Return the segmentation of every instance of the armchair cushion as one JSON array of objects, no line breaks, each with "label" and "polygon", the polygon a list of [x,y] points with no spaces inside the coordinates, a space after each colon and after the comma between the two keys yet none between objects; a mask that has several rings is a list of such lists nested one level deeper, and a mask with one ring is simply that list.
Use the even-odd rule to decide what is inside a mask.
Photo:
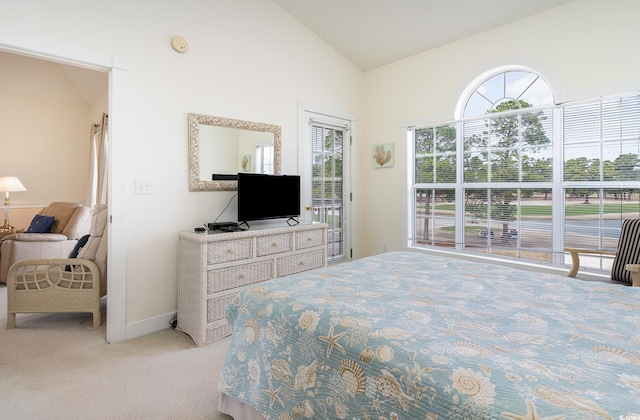
[{"label": "armchair cushion", "polygon": [[54,216],[47,216],[36,214],[32,220],[29,227],[27,228],[26,233],[46,233],[50,232],[52,225],[54,221]]},{"label": "armchair cushion", "polygon": [[90,224],[91,212],[90,208],[79,203],[65,202],[53,202],[39,212],[38,215],[49,216],[54,216],[54,221],[50,231],[52,233],[60,233],[65,235],[69,240],[77,240],[88,232]]},{"label": "armchair cushion", "polygon": [[56,242],[67,241],[68,239],[65,235],[61,234],[49,233],[25,233],[18,233],[12,234],[2,238],[2,242],[9,242],[10,240],[24,242]]},{"label": "armchair cushion", "polygon": [[107,273],[107,234],[108,208],[106,204],[99,204],[94,207],[91,218],[90,236],[85,246],[83,246],[78,255],[78,258],[92,260],[99,268],[103,281],[101,281],[101,296],[106,295]]},{"label": "armchair cushion", "polygon": [[628,284],[632,284],[631,272],[627,270],[626,266],[630,264],[640,264],[640,219],[625,219],[622,225],[620,237],[615,257],[613,262],[611,274],[611,279]]}]

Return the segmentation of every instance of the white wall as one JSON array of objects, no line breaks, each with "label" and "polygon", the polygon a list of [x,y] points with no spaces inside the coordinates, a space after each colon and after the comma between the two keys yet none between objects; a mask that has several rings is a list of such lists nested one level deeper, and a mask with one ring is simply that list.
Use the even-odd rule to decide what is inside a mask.
[{"label": "white wall", "polygon": [[[19,207],[42,207],[53,201],[68,201],[85,203],[88,184],[89,141],[91,105],[79,92],[58,64],[7,53],[0,53],[0,174],[17,175],[28,191],[11,193],[11,202],[17,213]],[[24,224],[17,224],[12,222],[16,228],[25,228]]]},{"label": "white wall", "polygon": [[[127,286],[126,321],[128,325],[136,324],[135,331],[145,331],[144,322],[175,312],[177,281],[177,233],[213,220],[234,194],[226,192],[189,192],[187,178],[187,113],[192,112],[280,125],[282,129],[282,171],[297,174],[297,101],[301,100],[360,115],[362,94],[362,72],[300,24],[270,0],[186,0],[182,1],[126,0],[103,1],[65,0],[53,3],[43,0],[24,2],[0,0],[0,28],[121,57],[128,61],[126,87],[126,228]],[[134,181],[136,177],[150,178],[153,183],[153,195],[134,195]],[[189,43],[189,51],[181,55],[171,48],[170,40],[175,34],[185,37]]]},{"label": "white wall", "polygon": [[[566,5],[403,60],[365,73],[364,111],[360,120],[360,157],[358,164],[359,213],[356,219],[360,248],[355,251],[357,257],[380,253],[386,245],[388,250],[401,249],[406,243],[406,233],[403,229],[404,193],[406,165],[398,164],[406,142],[400,125],[409,122],[436,122],[453,120],[456,103],[464,89],[481,73],[502,65],[523,65],[541,73],[555,90],[557,103],[640,90],[640,56],[637,52],[640,29],[636,19],[640,14],[640,2],[633,0],[618,0],[611,2],[595,0],[577,0]],[[390,169],[372,169],[370,152],[375,143],[395,142],[396,166]]]}]

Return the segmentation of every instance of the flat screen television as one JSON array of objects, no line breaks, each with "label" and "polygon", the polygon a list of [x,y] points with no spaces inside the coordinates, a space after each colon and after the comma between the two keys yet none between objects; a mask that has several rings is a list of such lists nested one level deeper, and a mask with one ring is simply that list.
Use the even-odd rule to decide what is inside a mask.
[{"label": "flat screen television", "polygon": [[300,175],[281,175],[246,173],[238,173],[238,202],[237,209],[238,223],[242,224],[250,221],[283,218],[291,219],[300,216]]}]

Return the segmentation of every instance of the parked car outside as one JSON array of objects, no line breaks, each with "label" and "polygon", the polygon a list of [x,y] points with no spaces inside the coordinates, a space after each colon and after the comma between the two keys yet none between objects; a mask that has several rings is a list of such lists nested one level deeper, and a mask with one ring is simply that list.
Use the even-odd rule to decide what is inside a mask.
[{"label": "parked car outside", "polygon": [[506,239],[517,239],[518,237],[518,231],[515,229],[510,229],[507,235],[506,234]]},{"label": "parked car outside", "polygon": [[494,237],[494,233],[493,230],[489,230],[486,228],[481,228],[481,229],[478,234],[478,238],[492,238]]}]

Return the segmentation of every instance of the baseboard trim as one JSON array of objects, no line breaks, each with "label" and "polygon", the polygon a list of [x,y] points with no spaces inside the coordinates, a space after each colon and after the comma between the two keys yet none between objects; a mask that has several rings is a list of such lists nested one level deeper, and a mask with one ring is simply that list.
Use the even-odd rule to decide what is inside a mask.
[{"label": "baseboard trim", "polygon": [[125,329],[125,340],[127,340],[151,334],[162,330],[170,328],[170,324],[176,313],[176,312],[169,313],[126,324]]}]

